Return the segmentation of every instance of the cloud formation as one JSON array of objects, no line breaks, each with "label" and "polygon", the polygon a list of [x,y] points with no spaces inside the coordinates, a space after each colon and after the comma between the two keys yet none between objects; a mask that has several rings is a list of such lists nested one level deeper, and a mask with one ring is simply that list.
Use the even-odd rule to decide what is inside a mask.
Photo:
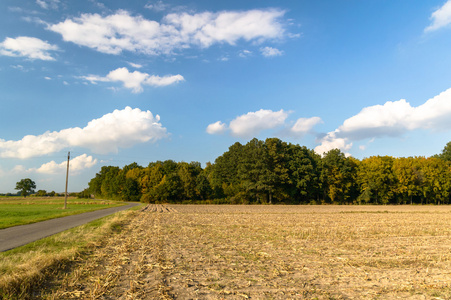
[{"label": "cloud formation", "polygon": [[165,4],[163,1],[159,0],[160,1],[156,1],[153,3],[149,3],[145,5],[145,8],[148,9],[153,10],[157,12],[161,12],[168,9],[170,6],[169,4]]},{"label": "cloud formation", "polygon": [[104,77],[99,76],[95,75],[84,76],[80,77],[94,84],[98,82],[122,82],[125,88],[131,89],[133,93],[139,93],[143,91],[143,85],[146,85],[158,87],[170,85],[182,81],[184,81],[184,77],[181,75],[171,75],[162,77],[140,72],[139,71],[129,72],[128,68],[123,67],[112,71]]},{"label": "cloud formation", "polygon": [[36,2],[41,8],[46,9],[57,9],[59,4],[60,0],[36,0]]},{"label": "cloud formation", "polygon": [[287,117],[288,117],[288,113],[282,110],[275,112],[269,110],[265,110],[261,109],[255,112],[250,112],[244,115],[239,116],[230,122],[229,127],[233,136],[244,137],[249,138],[257,135],[263,130],[275,128],[284,124]]},{"label": "cloud formation", "polygon": [[353,144],[346,138],[341,138],[336,136],[338,131],[333,131],[335,132],[330,132],[320,140],[321,144],[316,147],[315,147],[314,151],[319,154],[324,154],[331,150],[335,149],[339,149],[348,155],[350,155],[346,152],[351,149]]},{"label": "cloud formation", "polygon": [[216,122],[209,125],[206,130],[208,134],[219,134],[224,133],[228,128],[232,135],[237,137],[248,138],[258,135],[262,131],[268,129],[272,129],[283,125],[288,115],[288,113],[282,110],[275,112],[271,110],[265,110],[261,109],[255,112],[250,112],[244,115],[239,116],[230,122],[229,126],[219,121]]},{"label": "cloud formation", "polygon": [[38,59],[42,60],[51,61],[56,60],[51,56],[50,52],[58,50],[58,47],[50,44],[37,38],[31,37],[21,36],[16,38],[11,38],[7,37],[0,45],[0,55],[15,57],[25,57],[32,60]]},{"label": "cloud formation", "polygon": [[356,115],[345,120],[342,125],[334,131],[327,134],[321,141],[321,145],[315,148],[315,151],[321,154],[335,148],[348,151],[352,146],[352,141],[385,137],[398,137],[409,131],[421,129],[437,131],[451,129],[451,89],[448,89],[417,107],[412,107],[406,100],[402,99],[398,101],[389,101],[382,105],[377,105],[364,108]]},{"label": "cloud formation", "polygon": [[[85,169],[90,168],[97,164],[98,161],[91,156],[88,156],[87,154],[83,154],[70,160],[70,173],[76,173]],[[48,174],[65,173],[67,166],[67,160],[57,164],[54,160],[49,162],[44,164],[39,167],[40,168],[35,169],[31,169],[28,171],[35,172],[44,174]]]},{"label": "cloud formation", "polygon": [[210,124],[207,127],[206,132],[210,134],[221,134],[225,133],[227,129],[227,125],[226,124],[221,122],[222,121],[217,121],[217,122]]},{"label": "cloud formation", "polygon": [[296,138],[302,137],[306,134],[311,133],[314,126],[322,122],[321,118],[317,117],[305,118],[299,118],[293,126],[289,125],[287,119],[290,112],[287,112],[282,109],[280,111],[276,111],[260,109],[259,111],[248,113],[237,117],[233,120],[228,125],[220,121],[208,125],[206,131],[208,134],[222,134],[229,131],[231,135],[238,137],[245,138],[255,137],[263,131],[266,130],[279,128],[280,130],[279,134],[285,136],[290,136]]},{"label": "cloud formation", "polygon": [[268,57],[281,56],[285,53],[284,52],[276,48],[270,47],[263,47],[265,48],[261,48],[260,50],[263,56]]},{"label": "cloud formation", "polygon": [[219,43],[235,45],[238,40],[252,41],[258,43],[269,40],[280,39],[285,36],[285,29],[280,20],[284,15],[284,11],[277,9],[260,10],[256,9],[245,11],[225,11],[217,13],[205,12],[196,14],[180,13],[167,14],[160,23],[156,21],[146,19],[141,16],[133,16],[125,10],[120,10],[113,14],[106,16],[102,16],[98,14],[83,14],[79,17],[68,19],[56,24],[48,25],[48,29],[61,34],[64,40],[73,43],[91,48],[103,53],[114,54],[119,54],[124,51],[136,52],[151,55],[171,54],[175,51],[196,46],[206,48]]},{"label": "cloud formation", "polygon": [[308,133],[312,130],[314,126],[322,122],[321,118],[317,117],[313,117],[309,118],[299,118],[290,130],[293,135],[298,136],[302,136]]},{"label": "cloud formation", "polygon": [[432,24],[425,28],[425,32],[432,31],[436,30],[449,25],[450,23],[451,25],[451,0],[448,0],[444,5],[432,13],[431,17],[429,18],[432,20]]},{"label": "cloud formation", "polygon": [[50,154],[69,147],[80,147],[89,149],[95,153],[104,154],[113,152],[117,152],[119,148],[129,148],[136,144],[155,141],[168,136],[167,132],[160,122],[160,117],[157,115],[154,117],[150,111],[142,111],[137,108],[126,107],[124,110],[116,110],[97,119],[92,120],[83,128],[75,127],[52,132],[48,131],[41,135],[36,136],[32,135],[25,136],[21,140],[13,141],[7,141],[0,139],[0,157],[5,158],[18,158],[23,159]]}]

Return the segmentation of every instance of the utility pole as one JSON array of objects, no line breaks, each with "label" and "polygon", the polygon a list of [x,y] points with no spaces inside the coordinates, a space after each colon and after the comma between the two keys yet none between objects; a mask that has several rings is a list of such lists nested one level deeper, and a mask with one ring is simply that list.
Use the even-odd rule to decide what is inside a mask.
[{"label": "utility pole", "polygon": [[68,193],[67,195],[68,184],[69,168],[70,154],[70,150],[68,153],[67,166],[66,179],[65,190],[65,194],[64,209],[67,209],[67,199]]}]

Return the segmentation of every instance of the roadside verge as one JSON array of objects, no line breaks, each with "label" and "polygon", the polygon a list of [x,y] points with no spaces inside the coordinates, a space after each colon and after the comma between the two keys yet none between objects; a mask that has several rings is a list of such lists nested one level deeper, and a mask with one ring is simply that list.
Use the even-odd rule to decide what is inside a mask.
[{"label": "roadside verge", "polygon": [[0,230],[0,252],[6,251],[58,233],[74,227],[82,225],[94,220],[104,217],[117,212],[128,209],[141,204],[142,203],[131,203],[127,205],[99,210],[65,217],[53,219],[36,223],[11,227]]}]

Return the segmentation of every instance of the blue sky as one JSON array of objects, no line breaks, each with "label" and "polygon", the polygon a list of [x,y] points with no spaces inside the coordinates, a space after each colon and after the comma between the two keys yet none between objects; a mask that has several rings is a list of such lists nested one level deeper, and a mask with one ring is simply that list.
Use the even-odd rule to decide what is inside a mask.
[{"label": "blue sky", "polygon": [[82,191],[104,164],[122,166],[135,162],[145,166],[151,161],[162,160],[212,162],[235,142],[245,143],[252,138],[278,137],[285,141],[306,146],[320,153],[336,148],[359,159],[373,155],[410,156],[428,156],[439,153],[451,138],[451,1],[390,0],[376,1],[187,1],[3,0],[0,6],[0,193],[14,192],[15,182],[28,177],[35,181],[38,189],[64,191],[67,152],[71,151],[70,191]]}]

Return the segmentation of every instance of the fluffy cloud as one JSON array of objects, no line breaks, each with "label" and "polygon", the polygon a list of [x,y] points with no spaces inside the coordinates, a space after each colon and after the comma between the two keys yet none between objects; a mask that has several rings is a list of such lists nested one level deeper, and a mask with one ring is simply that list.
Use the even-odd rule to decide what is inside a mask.
[{"label": "fluffy cloud", "polygon": [[[71,172],[76,173],[79,171],[90,168],[97,164],[97,159],[92,158],[94,157],[83,154],[74,158],[69,161],[69,167]],[[67,165],[67,161],[64,161],[59,164],[52,160],[52,161],[47,163],[36,169],[32,169],[29,171],[34,171],[38,173],[47,174],[51,174],[62,173],[66,171]]]},{"label": "fluffy cloud", "polygon": [[284,27],[279,20],[286,12],[275,9],[266,10],[232,11],[225,11],[217,13],[206,12],[197,14],[175,13],[165,16],[161,23],[138,16],[132,16],[127,11],[121,10],[114,14],[106,16],[102,16],[98,14],[83,14],[79,17],[66,20],[57,24],[49,25],[48,29],[62,35],[64,40],[95,49],[100,52],[112,54],[118,54],[124,51],[129,51],[143,53],[149,55],[169,54],[178,49],[188,48],[194,45],[207,48],[216,43],[227,43],[233,45],[239,40],[262,42],[267,40],[283,38],[285,32]]},{"label": "fluffy cloud", "polygon": [[352,143],[348,143],[348,139],[344,138],[340,138],[336,136],[337,131],[333,132],[329,132],[326,136],[321,139],[321,144],[316,147],[314,149],[316,153],[322,154],[326,153],[331,150],[335,149],[339,149],[347,154],[346,151],[349,151],[352,147]]},{"label": "fluffy cloud", "polygon": [[448,0],[444,5],[435,11],[433,12],[431,16],[432,24],[426,28],[425,29],[426,32],[431,31],[433,31],[446,26],[450,24],[451,22],[451,0]]},{"label": "fluffy cloud", "polygon": [[217,121],[217,122],[210,124],[207,127],[206,132],[210,134],[223,134],[227,129],[227,125],[221,122],[222,121]]},{"label": "fluffy cloud", "polygon": [[[85,169],[90,168],[97,164],[97,159],[95,159],[91,156],[86,155],[88,154],[84,154],[74,158],[70,160],[70,171],[76,173],[80,171]],[[45,174],[49,174],[62,173],[66,171],[67,165],[67,160],[60,163],[56,163],[55,161],[51,161],[47,163],[36,169],[31,169],[28,171],[33,171],[39,173]]]},{"label": "fluffy cloud", "polygon": [[288,127],[286,120],[289,114],[290,113],[283,110],[276,111],[260,109],[259,111],[248,113],[237,117],[228,125],[220,121],[208,125],[206,132],[210,134],[222,134],[228,130],[234,136],[245,138],[254,137],[264,130],[279,128],[281,129],[279,133],[285,136],[289,136],[297,138],[301,137],[308,133],[311,133],[314,126],[322,122],[321,118],[317,117],[307,118],[299,118],[292,127]]},{"label": "fluffy cloud", "polygon": [[7,141],[0,139],[0,157],[7,158],[19,158],[24,159],[48,154],[60,151],[65,148],[70,147],[80,147],[87,148],[96,153],[104,154],[113,152],[117,152],[119,148],[129,148],[136,144],[141,143],[158,140],[167,136],[166,128],[162,127],[159,115],[154,117],[150,111],[144,111],[127,107],[122,110],[116,110],[99,118],[91,121],[83,128],[78,127],[65,129],[60,131],[48,132],[38,136],[29,135],[17,141]]},{"label": "fluffy cloud", "polygon": [[142,85],[157,86],[165,86],[173,84],[184,80],[183,76],[181,75],[166,76],[162,77],[139,72],[139,71],[130,72],[127,68],[123,67],[112,71],[104,77],[94,75],[84,76],[82,78],[89,81],[94,84],[98,82],[122,82],[125,87],[131,89],[133,93],[139,93],[143,91]]},{"label": "fluffy cloud", "polygon": [[230,122],[229,127],[231,131],[232,135],[246,138],[255,136],[259,134],[259,132],[263,130],[275,128],[284,124],[287,117],[288,117],[288,113],[282,110],[275,112],[269,110],[265,110],[261,109],[261,110],[254,112],[250,112],[244,115],[239,116]]},{"label": "fluffy cloud", "polygon": [[314,149],[319,153],[323,153],[329,150],[333,147],[348,151],[352,145],[351,141],[363,140],[363,139],[400,136],[405,133],[412,130],[422,129],[439,131],[451,128],[451,89],[448,89],[417,107],[412,107],[406,100],[402,99],[398,101],[389,101],[382,105],[377,105],[364,108],[356,115],[344,121],[343,125],[334,131],[327,134],[321,141],[321,145]]},{"label": "fluffy cloud", "polygon": [[16,38],[6,38],[0,45],[0,55],[10,56],[15,57],[25,57],[32,60],[37,59],[50,61],[55,60],[51,55],[49,51],[54,51],[58,50],[58,47],[50,44],[37,38],[31,37],[21,36]]},{"label": "fluffy cloud", "polygon": [[297,136],[301,136],[305,134],[310,132],[316,124],[322,123],[322,122],[321,118],[317,117],[313,117],[309,118],[299,118],[291,129],[292,134],[293,134]]},{"label": "fluffy cloud", "polygon": [[280,50],[276,48],[268,47],[263,47],[265,48],[261,48],[260,50],[263,56],[268,57],[280,56],[283,55],[283,51]]}]

